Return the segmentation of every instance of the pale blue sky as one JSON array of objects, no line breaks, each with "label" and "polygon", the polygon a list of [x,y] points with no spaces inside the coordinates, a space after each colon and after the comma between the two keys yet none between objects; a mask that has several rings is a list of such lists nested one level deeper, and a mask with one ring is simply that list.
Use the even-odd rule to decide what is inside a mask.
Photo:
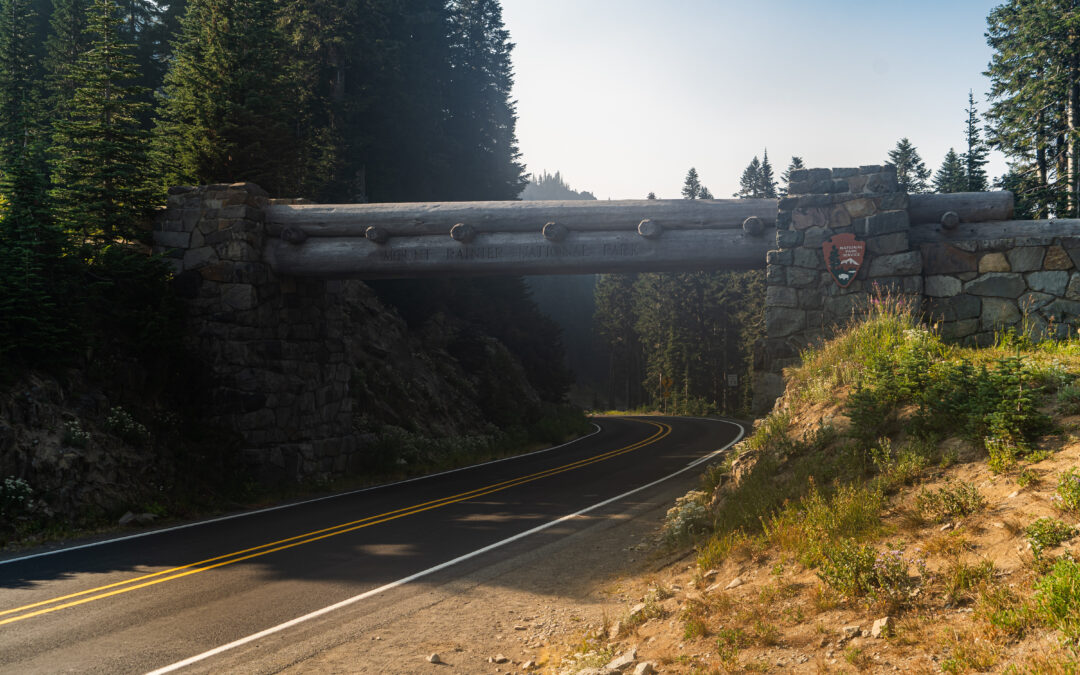
[{"label": "pale blue sky", "polygon": [[[962,151],[967,92],[974,90],[978,111],[986,111],[988,80],[983,74],[991,53],[985,42],[985,17],[999,2],[984,0],[830,0],[825,2],[694,0],[502,0],[504,18],[513,42],[519,142],[529,172],[560,171],[574,189],[591,191],[599,198],[643,198],[652,189],[660,198],[677,198],[687,169],[692,165],[717,198],[732,196],[743,168],[766,147],[778,176],[796,154],[814,168],[882,163],[899,138],[908,136],[934,171],[951,145]],[[993,179],[1005,170],[1004,158],[994,154],[989,170]]]}]

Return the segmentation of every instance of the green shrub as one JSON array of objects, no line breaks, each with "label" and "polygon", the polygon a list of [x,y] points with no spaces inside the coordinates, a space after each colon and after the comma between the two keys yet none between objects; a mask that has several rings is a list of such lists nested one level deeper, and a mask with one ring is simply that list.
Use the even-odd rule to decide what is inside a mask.
[{"label": "green shrub", "polygon": [[711,518],[706,507],[706,502],[709,497],[704,491],[692,491],[676,500],[675,506],[668,510],[662,529],[662,536],[667,545],[674,546],[686,543],[708,532],[711,526]]},{"label": "green shrub", "polygon": [[1058,413],[1064,415],[1075,415],[1080,414],[1080,387],[1075,384],[1068,384],[1058,390],[1056,400],[1056,408]]},{"label": "green shrub", "polygon": [[1065,642],[1074,645],[1080,643],[1080,564],[1070,558],[1062,558],[1056,561],[1048,573],[1035,584],[1036,592],[1034,598],[1034,613],[1049,626],[1061,631]]},{"label": "green shrub", "polygon": [[125,442],[136,447],[141,447],[149,441],[150,436],[146,427],[134,419],[126,410],[119,406],[114,406],[106,418],[104,426],[106,430],[112,433]]},{"label": "green shrub", "polygon": [[1074,512],[1080,510],[1080,477],[1075,466],[1060,475],[1052,501],[1060,509]]},{"label": "green shrub", "polygon": [[1038,559],[1045,549],[1053,548],[1075,536],[1076,532],[1075,528],[1055,518],[1044,517],[1038,519],[1030,524],[1025,531],[1034,556]]},{"label": "green shrub", "polygon": [[62,437],[62,444],[69,447],[84,448],[88,445],[90,434],[82,429],[80,421],[77,419],[64,422],[64,431]]},{"label": "green shrub", "polygon": [[918,579],[911,577],[908,573],[912,565],[923,571],[926,562],[918,558],[907,558],[901,548],[878,553],[871,545],[858,544],[850,539],[841,539],[826,546],[823,552],[823,559],[817,573],[820,579],[827,585],[850,599],[868,597],[884,608],[891,610],[901,607],[909,600],[919,584]]},{"label": "green shrub", "polygon": [[32,504],[33,491],[29,484],[23,479],[8,475],[0,484],[0,521],[11,521],[29,514]]},{"label": "green shrub", "polygon": [[966,516],[976,512],[985,506],[985,499],[973,484],[963,481],[951,482],[935,491],[923,488],[916,497],[916,509],[924,518],[933,522],[942,522],[949,518],[957,518]]}]

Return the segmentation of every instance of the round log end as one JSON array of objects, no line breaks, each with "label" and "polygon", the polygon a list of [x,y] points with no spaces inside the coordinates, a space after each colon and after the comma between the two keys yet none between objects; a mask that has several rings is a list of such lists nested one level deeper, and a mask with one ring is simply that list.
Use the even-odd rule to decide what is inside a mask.
[{"label": "round log end", "polygon": [[940,222],[945,229],[953,229],[959,224],[960,220],[958,213],[954,211],[946,211],[942,216]]},{"label": "round log end", "polygon": [[638,234],[646,238],[656,238],[660,236],[663,230],[661,225],[650,219],[642,219],[637,228]]},{"label": "round log end", "polygon": [[384,228],[376,226],[368,226],[364,233],[367,239],[378,244],[383,244],[387,242],[389,238],[389,234]]},{"label": "round log end", "polygon": [[560,242],[564,240],[569,233],[569,229],[565,226],[554,222],[548,222],[543,226],[542,231],[543,236],[549,241]]},{"label": "round log end", "polygon": [[462,243],[467,243],[472,241],[476,235],[476,229],[470,225],[462,223],[457,223],[450,229],[450,236],[455,240]]},{"label": "round log end", "polygon": [[282,240],[290,244],[297,245],[304,243],[308,237],[307,233],[299,227],[285,227],[281,232],[280,236]]},{"label": "round log end", "polygon": [[761,218],[757,216],[749,216],[743,221],[742,226],[745,232],[754,236],[758,236],[762,234],[764,230],[764,224]]}]

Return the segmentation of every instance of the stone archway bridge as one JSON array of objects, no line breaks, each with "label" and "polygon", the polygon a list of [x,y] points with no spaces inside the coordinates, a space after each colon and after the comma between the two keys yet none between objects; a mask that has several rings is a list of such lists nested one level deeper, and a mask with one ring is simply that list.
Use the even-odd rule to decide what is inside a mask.
[{"label": "stone archway bridge", "polygon": [[[894,166],[793,171],[789,197],[779,200],[671,200],[320,205],[272,199],[252,183],[173,188],[154,232],[155,249],[174,261],[177,289],[189,302],[189,346],[202,357],[214,380],[207,399],[208,421],[238,431],[255,463],[287,477],[344,472],[360,449],[351,433],[350,369],[342,340],[346,322],[339,297],[348,279],[511,274],[516,275],[766,268],[766,337],[755,352],[755,404],[764,411],[782,391],[782,368],[797,363],[799,351],[822,339],[831,326],[850,319],[879,289],[913,296],[951,339],[985,342],[1000,328],[1026,320],[1036,331],[1064,331],[1080,323],[1080,220],[1015,221],[1010,192],[907,195],[898,189]],[[823,244],[837,235],[849,235],[866,253],[857,274],[842,287],[828,270]]]}]

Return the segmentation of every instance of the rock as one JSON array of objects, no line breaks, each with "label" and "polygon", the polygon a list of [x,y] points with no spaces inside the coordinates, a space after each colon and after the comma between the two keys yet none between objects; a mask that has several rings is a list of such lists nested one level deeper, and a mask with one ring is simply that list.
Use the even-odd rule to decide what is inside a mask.
[{"label": "rock", "polygon": [[946,523],[939,528],[939,531],[945,531],[949,530],[954,526],[950,523]]},{"label": "rock", "polygon": [[442,664],[443,662],[440,657],[438,653],[431,653],[427,658],[427,662],[434,664]]},{"label": "rock", "polygon": [[613,640],[617,639],[620,635],[622,631],[622,621],[616,621],[609,627],[608,634],[608,639]]},{"label": "rock", "polygon": [[1059,296],[1063,295],[1069,280],[1069,273],[1064,271],[1038,271],[1027,274],[1027,282],[1030,289],[1034,291],[1047,293],[1052,295]]},{"label": "rock", "polygon": [[868,276],[872,278],[922,274],[922,254],[918,251],[901,253],[877,257],[870,261]]},{"label": "rock", "polygon": [[979,260],[978,273],[1003,272],[1010,272],[1011,269],[1005,255],[1001,253],[988,253]]},{"label": "rock", "polygon": [[1048,248],[1043,263],[1043,268],[1049,270],[1067,270],[1073,267],[1072,261],[1064,249],[1061,246],[1055,245]]},{"label": "rock", "polygon": [[988,297],[983,299],[982,306],[982,313],[980,319],[980,325],[985,330],[996,330],[1004,326],[1014,324],[1021,320],[1022,314],[1014,301],[1004,298]]},{"label": "rock", "polygon": [[501,654],[497,654],[496,656],[490,658],[488,662],[499,664],[507,663],[509,660],[505,655]]},{"label": "rock", "polygon": [[657,672],[652,662],[647,661],[638,664],[634,670],[632,675],[652,675]]},{"label": "rock", "polygon": [[139,524],[147,524],[151,523],[156,519],[156,515],[151,513],[142,513],[134,515],[134,521]]},{"label": "rock", "polygon": [[1019,495],[1019,491],[1014,491],[1007,496],[1008,499],[1012,499],[1018,496]]},{"label": "rock", "polygon": [[1038,270],[1042,267],[1045,250],[1041,247],[1032,247],[1017,247],[1010,250],[1006,253],[1012,272],[1026,272]]},{"label": "rock", "polygon": [[631,607],[629,614],[630,620],[634,620],[640,616],[644,611],[646,607],[646,603],[639,603]]},{"label": "rock", "polygon": [[981,296],[993,296],[1011,298],[1017,298],[1027,290],[1027,286],[1021,274],[1011,273],[995,273],[984,274],[966,284],[965,293]]},{"label": "rock", "polygon": [[962,289],[962,283],[956,278],[951,276],[938,275],[925,277],[925,293],[930,296],[935,297],[949,297],[954,296],[960,293]]},{"label": "rock", "polygon": [[537,665],[535,661],[529,660],[522,664],[522,669],[527,671],[536,668]]},{"label": "rock", "polygon": [[857,625],[849,625],[841,628],[842,640],[849,640],[859,635],[861,631],[861,627]]},{"label": "rock", "polygon": [[894,622],[890,617],[886,616],[874,621],[871,631],[871,637],[876,638],[886,637],[890,635],[894,628]]},{"label": "rock", "polygon": [[725,586],[725,590],[729,590],[740,586],[744,584],[744,581],[739,577],[735,577]]},{"label": "rock", "polygon": [[637,659],[637,651],[635,646],[629,650],[611,660],[605,667],[605,669],[621,672],[633,664]]},{"label": "rock", "polygon": [[127,525],[135,521],[135,514],[129,511],[128,511],[118,520],[118,524],[122,526]]}]

